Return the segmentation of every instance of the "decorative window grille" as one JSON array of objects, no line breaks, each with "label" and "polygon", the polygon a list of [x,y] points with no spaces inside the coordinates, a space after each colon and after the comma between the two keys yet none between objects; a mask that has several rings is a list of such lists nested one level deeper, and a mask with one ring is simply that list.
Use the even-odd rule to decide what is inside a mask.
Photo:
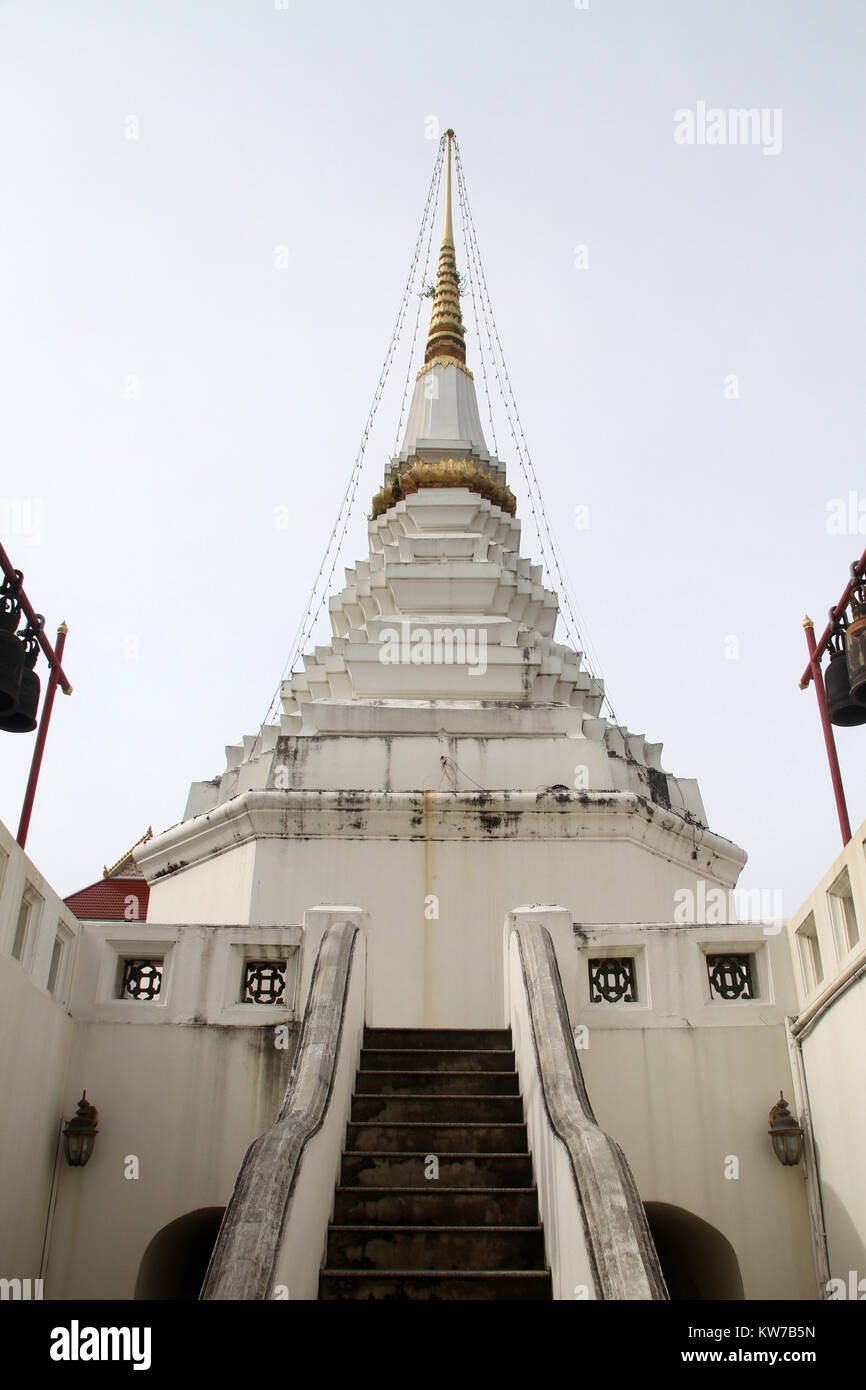
[{"label": "decorative window grille", "polygon": [[589,960],[590,1002],[624,1003],[637,1001],[634,962],[634,958],[598,958]]},{"label": "decorative window grille", "polygon": [[241,1002],[270,1005],[283,1003],[286,985],[287,961],[283,959],[274,961],[252,960],[245,961]]},{"label": "decorative window grille", "polygon": [[752,1000],[755,996],[753,981],[752,957],[750,955],[727,954],[706,956],[711,998],[729,1001],[737,999]]},{"label": "decorative window grille", "polygon": [[128,959],[124,961],[121,988],[121,998],[146,1002],[158,999],[161,989],[164,960],[160,959]]}]

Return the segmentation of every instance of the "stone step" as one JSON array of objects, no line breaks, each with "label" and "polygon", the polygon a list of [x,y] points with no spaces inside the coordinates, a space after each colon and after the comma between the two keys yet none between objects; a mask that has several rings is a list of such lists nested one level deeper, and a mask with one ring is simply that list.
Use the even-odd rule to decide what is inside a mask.
[{"label": "stone step", "polygon": [[438,1179],[429,1178],[430,1165],[425,1162],[426,1155],[415,1152],[368,1151],[344,1151],[339,1185],[366,1188],[390,1187],[429,1190],[435,1180],[447,1187],[475,1188],[530,1188],[533,1184],[531,1159],[528,1154],[500,1153],[449,1153],[438,1155]]},{"label": "stone step", "polygon": [[371,1123],[350,1121],[347,1127],[346,1148],[352,1151],[398,1152],[443,1155],[455,1153],[527,1153],[526,1123],[488,1124],[433,1123]]},{"label": "stone step", "polygon": [[439,1182],[429,1182],[425,1189],[403,1188],[337,1187],[333,1220],[338,1225],[367,1225],[456,1226],[465,1224],[471,1226],[532,1226],[538,1221],[538,1200],[536,1187],[516,1188],[485,1188],[445,1187]]},{"label": "stone step", "polygon": [[503,1269],[488,1273],[427,1270],[322,1269],[317,1295],[325,1301],[340,1298],[358,1298],[394,1301],[442,1301],[477,1302],[486,1301],[535,1302],[553,1299],[553,1288],[549,1273],[544,1270]]},{"label": "stone step", "polygon": [[482,1029],[366,1028],[319,1289],[321,1299],[516,1300],[552,1298],[552,1294],[510,1030]]},{"label": "stone step", "polygon": [[440,1095],[368,1096],[355,1094],[352,1101],[351,1120],[357,1122],[422,1123],[438,1123],[453,1122],[506,1124],[523,1122],[523,1107],[521,1096]]},{"label": "stone step", "polygon": [[454,1071],[482,1072],[491,1071],[510,1071],[514,1069],[514,1050],[502,1051],[481,1050],[385,1049],[373,1049],[361,1048],[360,1071],[379,1071],[412,1070],[433,1072]]},{"label": "stone step", "polygon": [[510,1029],[499,1030],[487,1029],[442,1029],[365,1027],[363,1047],[373,1049],[468,1050],[472,1051],[489,1050],[509,1051],[513,1048]]},{"label": "stone step", "polygon": [[515,1268],[543,1270],[546,1265],[542,1227],[482,1227],[349,1226],[330,1225],[328,1235],[325,1270],[347,1268],[417,1270],[510,1270]]},{"label": "stone step", "polygon": [[452,1071],[432,1072],[410,1071],[358,1071],[356,1083],[356,1095],[494,1095],[517,1096],[519,1092],[519,1079],[515,1071],[489,1072],[456,1072]]},{"label": "stone step", "polygon": [[551,1275],[545,1271],[505,1271],[482,1273],[419,1271],[386,1271],[323,1270],[320,1277],[319,1297],[323,1300],[349,1299],[407,1301],[447,1300],[452,1301],[535,1301],[552,1299]]}]

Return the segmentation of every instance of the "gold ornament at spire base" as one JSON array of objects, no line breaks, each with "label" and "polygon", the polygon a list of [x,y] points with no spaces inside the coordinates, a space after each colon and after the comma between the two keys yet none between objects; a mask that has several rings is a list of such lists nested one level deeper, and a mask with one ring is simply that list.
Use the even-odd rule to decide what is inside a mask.
[{"label": "gold ornament at spire base", "polygon": [[480,495],[513,517],[516,511],[516,498],[508,487],[470,461],[450,459],[444,459],[434,463],[414,461],[402,471],[393,470],[391,482],[380,490],[372,500],[372,517],[380,516],[408,495],[425,488],[465,488]]},{"label": "gold ornament at spire base", "polygon": [[425,353],[425,365],[444,359],[450,359],[450,364],[461,366],[466,358],[465,339],[459,300],[459,280],[457,272],[452,223],[451,164],[451,145],[453,130],[446,131],[446,182],[444,224],[430,326]]},{"label": "gold ornament at spire base", "polygon": [[463,362],[453,357],[437,356],[434,360],[427,363],[420,369],[416,375],[416,381],[428,373],[436,366],[453,366],[459,369],[468,377],[474,380],[473,373],[467,368]]}]

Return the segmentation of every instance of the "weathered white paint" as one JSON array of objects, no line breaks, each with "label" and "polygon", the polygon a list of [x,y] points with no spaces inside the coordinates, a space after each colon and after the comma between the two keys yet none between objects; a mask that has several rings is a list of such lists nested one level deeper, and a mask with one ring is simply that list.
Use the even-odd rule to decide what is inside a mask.
[{"label": "weathered white paint", "polygon": [[[811,1124],[816,1149],[830,1277],[848,1284],[850,1271],[856,1272],[856,1283],[866,1279],[866,1191],[862,1172],[866,1159],[866,1108],[861,1101],[866,1087],[866,841],[865,821],[790,921],[788,928],[801,1008],[792,1026],[792,1038],[800,1051],[804,1081],[804,1121]],[[830,891],[847,869],[859,928],[859,940],[851,945],[834,924]],[[814,979],[799,931],[811,916],[814,921],[822,958],[823,980]],[[865,1282],[858,1297],[866,1296]]]},{"label": "weathered white paint", "polygon": [[510,1022],[533,1166],[533,1174],[539,1194],[539,1211],[545,1234],[545,1247],[551,1270],[554,1300],[595,1299],[597,1295],[581,1212],[567,1150],[552,1129],[545,1111],[543,1093],[534,1057],[531,1026],[517,948],[515,941],[509,951],[508,985]]},{"label": "weathered white paint", "polygon": [[[328,1223],[333,1213],[335,1195],[363,1036],[367,966],[365,932],[361,929],[356,939],[330,1096],[323,1125],[306,1145],[290,1203],[276,1268],[274,1284],[286,1288],[290,1299],[317,1300],[319,1274],[324,1258]],[[356,912],[354,921],[364,928],[364,915]],[[328,911],[327,918],[332,919],[336,914]]]},{"label": "weathered white paint", "polygon": [[[202,1207],[225,1207],[245,1148],[272,1122],[284,1091],[296,1037],[291,1034],[289,1051],[276,1050],[274,1028],[186,1024],[143,1027],[127,1022],[78,1024],[69,1069],[69,1091],[77,1099],[83,1086],[100,1111],[99,1131],[88,1167],[78,1170],[60,1164],[58,1197],[46,1277],[46,1298],[133,1298],[142,1257],[154,1236],[170,1222]],[[126,1178],[129,1156],[138,1158],[139,1179]]]},{"label": "weathered white paint", "polygon": [[[629,1159],[643,1200],[680,1206],[711,1224],[731,1243],[740,1264],[746,1299],[807,1299],[816,1296],[803,1168],[783,1169],[776,1160],[767,1132],[769,1110],[783,1088],[790,1099],[792,1079],[784,1025],[795,996],[785,936],[757,925],[721,926],[612,923],[580,926],[573,938],[571,984],[567,967],[562,971],[573,1025],[587,1029],[579,1058],[599,1126],[619,1142]],[[751,1001],[711,1001],[705,955],[730,951],[757,955],[758,997]],[[589,1003],[586,960],[617,955],[639,959],[637,1004]],[[730,1159],[737,1160],[739,1177],[725,1176],[735,1168]],[[560,961],[563,936],[556,941]]]},{"label": "weathered white paint", "polygon": [[[297,1035],[300,971],[296,969],[288,1006],[239,1005],[243,955],[288,958],[290,978],[304,953],[300,925],[255,927],[78,922],[0,825],[0,847],[6,856],[0,899],[0,1010],[5,1041],[0,1053],[0,1107],[16,1121],[0,1126],[0,1275],[38,1278],[46,1236],[45,1297],[132,1298],[142,1257],[159,1229],[191,1210],[226,1204],[244,1148],[272,1121],[284,1092]],[[62,1121],[71,1119],[83,1089],[99,1111],[99,1131],[87,1168],[69,1170],[58,1147]],[[119,964],[124,955],[165,956],[164,991],[158,1004],[115,998]],[[24,886],[37,890],[43,902],[21,965],[9,957]],[[58,977],[55,998],[46,993],[48,971],[58,921],[70,935],[70,955]],[[139,1178],[125,1177],[131,1156],[138,1161]],[[277,1048],[277,1026],[285,1031]]]},{"label": "weathered white paint", "polygon": [[[564,915],[557,909],[522,909],[508,915],[505,927],[507,1017],[510,1022],[550,1268],[554,1300],[592,1300],[605,1296],[631,1298],[662,1296],[661,1276],[653,1287],[647,1280],[643,1258],[629,1219],[628,1200],[605,1139],[584,1113],[564,1052],[559,1011],[551,989],[546,989],[546,1010],[533,1009],[525,971],[532,968],[522,955],[519,929],[538,933]],[[557,1099],[565,1101],[560,1115],[551,1110]],[[597,1257],[592,1258],[590,1228],[594,1231]],[[587,1183],[583,1194],[578,1185],[578,1172]],[[565,1143],[566,1136],[573,1142],[573,1152]],[[599,1199],[594,1204],[590,1187]]]},{"label": "weathered white paint", "polygon": [[[189,867],[154,879],[149,916],[164,922],[181,922],[194,880],[200,920],[235,918],[245,900],[226,901],[223,872],[212,881],[209,866],[231,856],[241,833],[256,837],[241,849],[255,854],[250,912],[257,924],[295,919],[330,886],[334,898],[363,906],[370,916],[376,945],[370,1022],[386,1026],[501,1026],[503,965],[500,932],[506,911],[524,901],[560,901],[578,921],[671,920],[678,891],[704,881],[732,886],[743,857],[730,843],[704,832],[699,859],[695,862],[693,829],[679,817],[627,794],[600,796],[554,793],[481,797],[478,793],[377,794],[363,795],[251,792],[160,838],[141,862],[147,871],[179,858]],[[175,901],[173,886],[185,879],[182,895]]]},{"label": "weathered white paint", "polygon": [[[4,825],[0,822],[0,1020],[3,1026],[0,1053],[0,1254],[0,1277],[38,1279],[62,1117],[72,1118],[78,1097],[68,1073],[73,1027],[66,1005],[80,925]],[[11,955],[23,894],[28,890],[37,894],[21,963]],[[68,932],[67,954],[53,996],[46,988],[58,923]]]}]

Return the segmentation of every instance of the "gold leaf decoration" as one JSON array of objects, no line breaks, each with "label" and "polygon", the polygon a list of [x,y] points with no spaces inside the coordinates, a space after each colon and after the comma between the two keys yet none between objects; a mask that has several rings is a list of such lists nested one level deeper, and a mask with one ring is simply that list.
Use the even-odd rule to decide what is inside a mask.
[{"label": "gold leaf decoration", "polygon": [[379,491],[373,499],[372,510],[374,518],[381,515],[403,498],[424,488],[449,488],[464,487],[486,498],[511,516],[516,513],[516,498],[509,488],[470,462],[450,459],[434,463],[414,462]]}]

